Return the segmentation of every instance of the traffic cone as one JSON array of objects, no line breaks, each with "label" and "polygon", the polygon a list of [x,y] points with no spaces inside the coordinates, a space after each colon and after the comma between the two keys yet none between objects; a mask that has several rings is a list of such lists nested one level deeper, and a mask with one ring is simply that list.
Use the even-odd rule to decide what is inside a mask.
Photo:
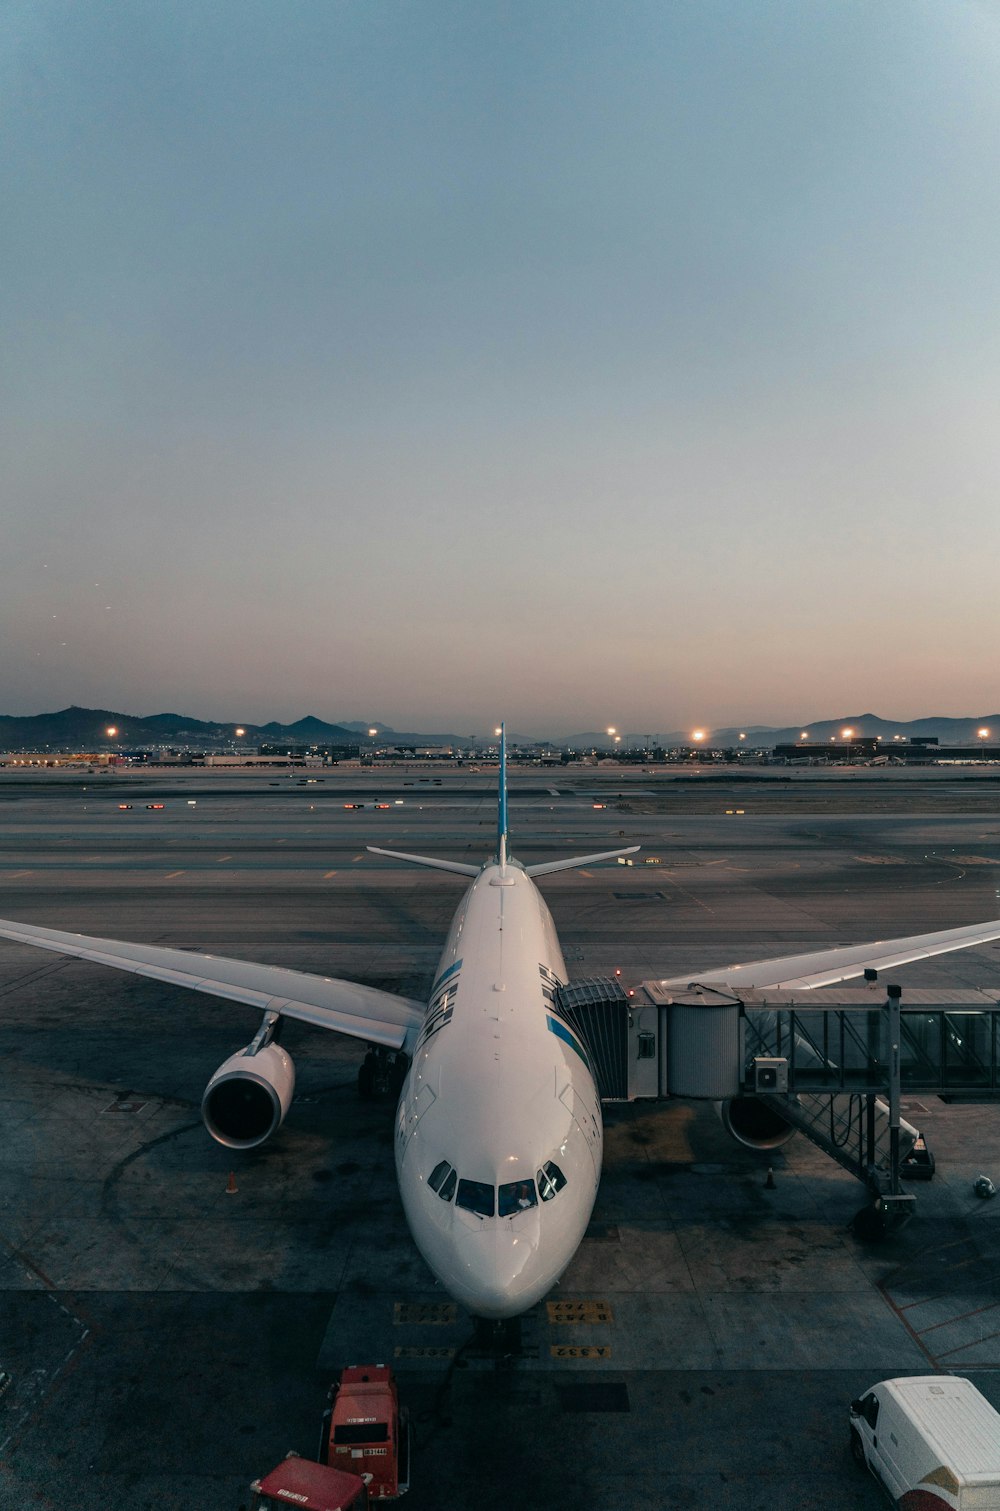
[{"label": "traffic cone", "polygon": [[226,1190],[227,1195],[238,1194],[238,1189],[234,1172],[230,1170]]}]

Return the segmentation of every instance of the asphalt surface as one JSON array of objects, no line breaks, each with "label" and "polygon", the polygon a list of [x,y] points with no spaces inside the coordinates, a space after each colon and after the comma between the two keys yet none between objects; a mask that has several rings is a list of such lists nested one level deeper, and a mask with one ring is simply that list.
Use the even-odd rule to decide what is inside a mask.
[{"label": "asphalt surface", "polygon": [[[878,1377],[943,1368],[966,1374],[1000,1407],[1000,1202],[979,1201],[971,1184],[981,1171],[1000,1181],[1000,1109],[928,1099],[904,1107],[937,1154],[936,1180],[916,1187],[917,1216],[887,1243],[866,1247],[848,1229],[864,1190],[801,1138],[768,1156],[732,1144],[708,1106],[685,1102],[608,1109],[605,1172],[591,1229],[551,1302],[598,1301],[588,1321],[563,1321],[543,1303],[525,1319],[519,1353],[494,1358],[477,1349],[470,1318],[449,1309],[408,1238],[391,1170],[392,1108],[357,1102],[358,1047],[293,1023],[285,1039],[298,1068],[297,1096],[283,1130],[263,1149],[235,1156],[207,1138],[197,1108],[211,1071],[253,1034],[256,1016],[242,1008],[13,944],[0,943],[0,1366],[12,1379],[0,1402],[0,1506],[237,1509],[251,1480],[293,1448],[313,1452],[328,1382],[344,1362],[393,1361],[416,1424],[412,1510],[449,1505],[566,1507],[863,1508],[883,1505],[880,1489],[854,1468],[847,1453],[846,1402]],[[0,775],[0,915],[58,928],[186,947],[342,975],[419,997],[427,991],[462,881],[367,855],[366,842],[478,861],[491,851],[495,821],[493,775],[336,771],[311,784],[269,774]],[[683,777],[600,770],[512,774],[513,851],[527,861],[641,842],[636,866],[607,865],[543,880],[572,976],[623,970],[627,980],[983,920],[1000,912],[1000,786],[991,778],[912,772]],[[990,946],[899,970],[903,988],[997,985],[1000,947]]]}]

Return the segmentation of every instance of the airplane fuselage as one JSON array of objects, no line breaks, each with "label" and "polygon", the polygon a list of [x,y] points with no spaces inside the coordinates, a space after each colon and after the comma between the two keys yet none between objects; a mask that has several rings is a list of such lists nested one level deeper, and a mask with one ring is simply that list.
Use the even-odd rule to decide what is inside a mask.
[{"label": "airplane fuselage", "polygon": [[537,888],[517,862],[487,865],[466,892],[453,920],[397,1111],[395,1153],[400,1192],[410,1229],[420,1252],[446,1291],[480,1317],[501,1318],[519,1315],[546,1294],[568,1265],[586,1230],[599,1182],[603,1140],[600,1103],[586,1047],[555,1004],[555,989],[566,981],[565,966],[551,915]]}]

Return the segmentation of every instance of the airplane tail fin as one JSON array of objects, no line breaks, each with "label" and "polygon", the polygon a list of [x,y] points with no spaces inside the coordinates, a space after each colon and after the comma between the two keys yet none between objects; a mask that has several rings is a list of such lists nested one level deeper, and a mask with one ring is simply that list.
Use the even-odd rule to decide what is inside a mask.
[{"label": "airplane tail fin", "polygon": [[498,801],[497,862],[502,866],[506,864],[507,856],[508,821],[507,810],[505,725],[502,721],[500,729],[499,778]]},{"label": "airplane tail fin", "polygon": [[[505,724],[501,723],[500,734],[496,863],[503,867],[508,863],[508,823],[506,745]],[[611,851],[591,854],[525,866],[524,870],[529,877],[533,877],[584,866],[629,855],[641,848],[638,844]],[[482,868],[476,865],[392,850],[370,845],[366,847],[369,852],[428,868],[474,877],[479,875]]]}]

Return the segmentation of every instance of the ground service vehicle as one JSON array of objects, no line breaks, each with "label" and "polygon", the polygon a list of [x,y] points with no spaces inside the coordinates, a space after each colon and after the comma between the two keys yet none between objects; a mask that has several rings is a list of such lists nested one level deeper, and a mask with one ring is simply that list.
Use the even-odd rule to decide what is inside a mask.
[{"label": "ground service vehicle", "polygon": [[291,1453],[282,1463],[251,1486],[250,1511],[270,1511],[277,1507],[297,1506],[306,1511],[368,1511],[369,1501],[365,1482],[356,1475],[310,1461]]},{"label": "ground service vehicle", "polygon": [[361,1476],[367,1485],[370,1502],[397,1498],[409,1489],[409,1425],[407,1411],[399,1407],[397,1390],[392,1370],[385,1365],[347,1366],[330,1391],[330,1404],[325,1414],[321,1458],[323,1462]]},{"label": "ground service vehicle", "polygon": [[878,1383],[850,1405],[850,1437],[852,1453],[859,1464],[865,1464],[882,1483],[900,1511],[1000,1511],[1000,1415],[967,1379],[942,1375],[897,1378]]}]

